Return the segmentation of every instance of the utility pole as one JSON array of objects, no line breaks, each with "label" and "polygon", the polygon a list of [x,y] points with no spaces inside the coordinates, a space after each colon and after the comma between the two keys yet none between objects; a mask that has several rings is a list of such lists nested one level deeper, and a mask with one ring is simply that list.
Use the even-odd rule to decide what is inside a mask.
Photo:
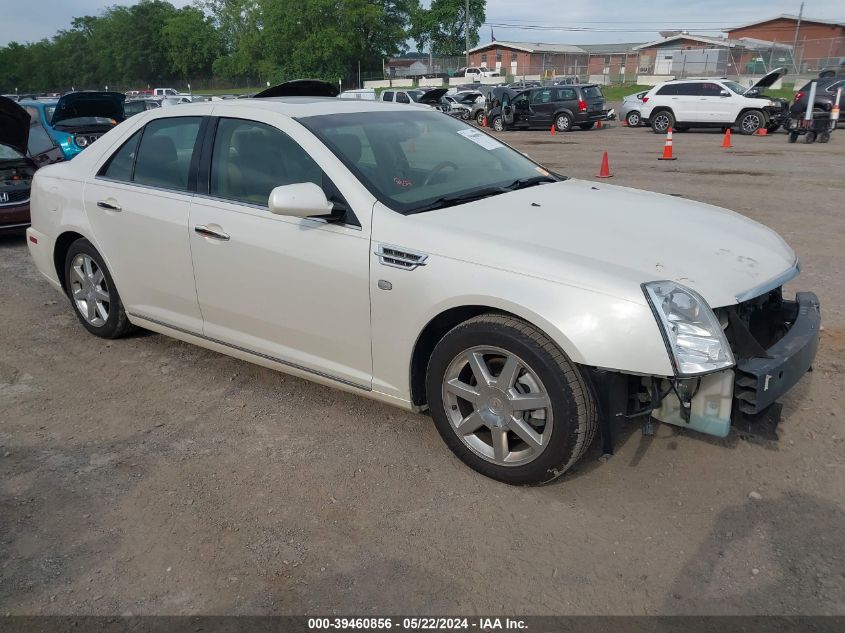
[{"label": "utility pole", "polygon": [[802,2],[800,6],[798,18],[795,31],[792,53],[793,57],[793,65],[795,73],[798,75],[799,71],[797,59],[797,45],[799,37],[799,32],[803,15],[804,2]]},{"label": "utility pole", "polygon": [[465,40],[466,62],[466,66],[470,66],[469,43],[469,30],[470,26],[469,9],[469,0],[466,0],[465,7]]}]

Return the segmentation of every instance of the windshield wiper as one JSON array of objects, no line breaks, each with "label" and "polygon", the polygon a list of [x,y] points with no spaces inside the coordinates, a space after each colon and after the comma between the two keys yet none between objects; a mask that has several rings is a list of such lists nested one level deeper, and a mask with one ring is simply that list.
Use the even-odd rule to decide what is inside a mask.
[{"label": "windshield wiper", "polygon": [[455,195],[441,197],[421,207],[408,211],[412,214],[444,208],[478,200],[493,196],[511,192],[516,190],[541,184],[556,182],[559,181],[552,176],[537,176],[535,177],[518,179],[505,186],[490,187]]},{"label": "windshield wiper", "polygon": [[550,175],[546,176],[539,176],[514,180],[510,185],[503,187],[506,191],[512,191],[542,184],[556,182],[559,180]]}]

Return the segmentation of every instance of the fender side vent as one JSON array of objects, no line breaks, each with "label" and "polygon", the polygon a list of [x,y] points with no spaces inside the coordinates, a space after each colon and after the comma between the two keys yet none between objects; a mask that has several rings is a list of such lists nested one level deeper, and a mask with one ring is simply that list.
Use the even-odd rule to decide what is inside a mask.
[{"label": "fender side vent", "polygon": [[420,266],[425,266],[429,255],[403,248],[381,244],[375,252],[378,257],[381,264],[387,266],[398,268],[405,270],[413,270]]}]

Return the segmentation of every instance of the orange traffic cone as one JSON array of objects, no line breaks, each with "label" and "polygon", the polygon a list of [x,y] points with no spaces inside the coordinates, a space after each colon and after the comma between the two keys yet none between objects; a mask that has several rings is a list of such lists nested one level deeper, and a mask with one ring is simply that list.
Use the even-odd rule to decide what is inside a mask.
[{"label": "orange traffic cone", "polygon": [[627,119],[628,118],[622,118],[621,121],[621,126],[626,127],[628,126]]},{"label": "orange traffic cone", "polygon": [[486,114],[485,114],[482,121],[482,127],[486,127],[488,126],[488,122]]},{"label": "orange traffic cone", "polygon": [[596,129],[602,129],[603,125],[601,120],[597,121]]},{"label": "orange traffic cone", "polygon": [[759,136],[766,136],[769,134],[767,128],[763,126],[759,127],[755,134]]},{"label": "orange traffic cone", "polygon": [[668,127],[667,133],[665,141],[663,155],[657,159],[660,160],[676,160],[676,157],[673,156],[673,151],[672,128]]},{"label": "orange traffic cone", "polygon": [[553,123],[551,126],[550,130],[550,134],[553,136],[555,136],[557,131],[556,129],[556,125]]},{"label": "orange traffic cone", "polygon": [[608,151],[604,151],[599,174],[596,175],[596,178],[610,178],[613,176],[610,172],[609,165]]},{"label": "orange traffic cone", "polygon": [[732,147],[731,140],[731,130],[732,129],[728,128],[725,133],[721,147],[724,148],[730,148]]}]

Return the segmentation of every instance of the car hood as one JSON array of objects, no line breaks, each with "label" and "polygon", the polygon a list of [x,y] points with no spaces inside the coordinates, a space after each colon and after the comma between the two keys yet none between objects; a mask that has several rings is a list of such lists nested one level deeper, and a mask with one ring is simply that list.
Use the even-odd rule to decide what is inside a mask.
[{"label": "car hood", "polygon": [[772,70],[752,85],[749,89],[757,88],[758,89],[769,88],[781,77],[787,72],[786,66]]},{"label": "car hood", "polygon": [[441,99],[446,93],[448,89],[442,88],[438,88],[429,91],[423,94],[419,99],[418,103],[422,103],[431,105],[439,103]]},{"label": "car hood", "polygon": [[51,123],[53,125],[67,119],[87,117],[99,117],[113,119],[118,122],[123,121],[125,117],[123,109],[123,104],[125,100],[125,95],[117,92],[92,91],[68,93],[62,96],[57,102]]},{"label": "car hood", "polygon": [[285,82],[268,88],[254,95],[253,98],[302,97],[300,96],[323,97],[337,97],[340,93],[339,88],[333,84],[322,80],[308,79],[300,79]]},{"label": "car hood", "polygon": [[[639,284],[657,280],[674,280],[699,292],[713,308],[737,303],[737,297],[775,282],[796,264],[794,251],[774,231],[737,213],[714,206],[645,191],[576,180],[532,187],[462,205],[409,216],[418,222],[410,248],[587,288],[638,302],[645,301]],[[445,234],[458,239],[443,239]]]},{"label": "car hood", "polygon": [[0,144],[6,145],[26,156],[30,124],[30,115],[17,102],[5,97],[0,97]]}]

